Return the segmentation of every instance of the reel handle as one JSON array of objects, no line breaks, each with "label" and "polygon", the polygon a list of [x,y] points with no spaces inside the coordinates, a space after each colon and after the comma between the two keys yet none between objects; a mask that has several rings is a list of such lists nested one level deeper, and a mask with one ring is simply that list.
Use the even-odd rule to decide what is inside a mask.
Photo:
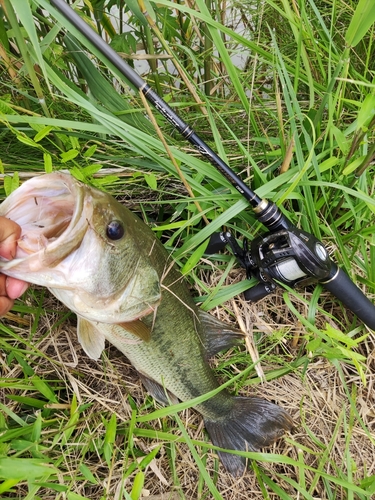
[{"label": "reel handle", "polygon": [[245,300],[249,301],[254,303],[262,299],[273,292],[276,288],[276,285],[272,282],[259,282],[259,283],[245,291],[244,296]]}]

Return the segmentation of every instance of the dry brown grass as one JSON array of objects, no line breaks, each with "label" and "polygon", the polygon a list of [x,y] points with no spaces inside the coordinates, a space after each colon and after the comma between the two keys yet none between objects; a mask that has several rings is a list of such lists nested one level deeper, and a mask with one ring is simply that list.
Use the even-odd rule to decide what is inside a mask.
[{"label": "dry brown grass", "polygon": [[[112,413],[116,413],[118,429],[128,425],[132,412],[127,396],[131,396],[143,414],[154,410],[155,404],[146,394],[138,379],[135,371],[120,352],[109,345],[100,362],[91,361],[77,342],[74,321],[67,322],[50,333],[50,327],[56,322],[56,315],[44,315],[32,342],[40,353],[39,359],[34,353],[26,357],[38,375],[43,379],[60,381],[59,404],[51,405],[53,418],[60,419],[59,423],[46,428],[43,442],[52,457],[62,456],[60,483],[67,484],[73,477],[72,491],[93,500],[119,498],[122,485],[129,491],[134,480],[135,472],[123,483],[123,472],[126,467],[124,450],[129,445],[124,431],[117,434],[112,464],[108,465],[99,451],[105,432],[102,416],[108,419]],[[375,448],[369,436],[375,439],[375,413],[374,378],[375,350],[374,334],[370,333],[360,348],[367,359],[366,386],[351,365],[341,364],[342,374],[325,358],[319,357],[278,379],[241,388],[241,395],[257,394],[283,406],[294,418],[295,428],[292,434],[277,442],[272,449],[263,451],[285,455],[335,477],[347,475],[349,458],[354,483],[358,484],[364,476],[375,474]],[[269,337],[281,332],[281,340],[261,365],[264,372],[276,367],[274,360],[284,360],[285,364],[292,362],[303,350],[305,330],[290,313],[279,292],[256,305],[251,305],[240,299],[214,312],[225,321],[233,320],[233,316],[240,315],[247,328],[262,335],[262,342],[258,347],[261,352]],[[134,436],[134,447],[147,453],[162,442],[161,450],[146,471],[142,499],[212,498],[207,488],[200,484],[199,472],[187,445],[179,442],[170,443]],[[265,498],[252,467],[242,478],[233,478],[218,465],[216,454],[208,449],[205,457],[207,470],[217,479],[217,487],[224,500],[257,499]],[[279,475],[304,483],[307,490],[315,484],[310,493],[314,499],[328,499],[327,487],[321,477],[315,477],[315,472],[290,465],[259,462],[258,464],[276,484],[292,498],[304,498]],[[74,393],[80,405],[87,405],[68,443],[55,442],[58,428],[63,429],[69,418],[69,409]],[[193,440],[207,441],[201,416],[191,408],[179,415]],[[180,437],[180,430],[172,417],[150,422],[153,429],[173,433]],[[77,472],[81,463],[89,467],[99,484],[92,485]],[[3,364],[3,376],[11,378],[23,377],[19,364],[5,369]],[[26,325],[18,323],[17,317],[9,316],[8,323],[22,335],[28,336]],[[19,404],[8,399],[4,390],[1,401],[16,413],[20,411]],[[336,485],[330,484],[338,500],[347,498],[347,492]],[[348,398],[347,389],[351,393],[364,428],[354,413]],[[59,498],[56,493],[45,488],[42,499]],[[60,308],[52,298],[48,298],[47,309]],[[280,497],[268,489],[268,498],[275,499]],[[15,497],[22,498],[23,490],[20,486]],[[171,453],[175,453],[174,470],[171,466]],[[317,319],[322,325],[328,319],[322,316]],[[303,314],[305,305],[295,303]],[[18,393],[30,396],[30,390]],[[145,425],[137,424],[137,428],[149,428]],[[238,367],[233,366],[234,375]]]}]

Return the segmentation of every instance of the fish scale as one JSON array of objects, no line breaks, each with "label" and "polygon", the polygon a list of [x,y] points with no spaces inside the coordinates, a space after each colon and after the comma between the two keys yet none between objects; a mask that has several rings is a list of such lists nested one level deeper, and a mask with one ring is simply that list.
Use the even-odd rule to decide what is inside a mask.
[{"label": "fish scale", "polygon": [[[201,310],[195,305],[181,274],[172,263],[170,256],[150,228],[110,195],[81,183],[68,174],[56,172],[28,180],[0,205],[0,214],[21,224],[22,232],[21,238],[28,239],[28,255],[20,248],[12,261],[0,262],[0,270],[5,274],[46,287],[78,316],[77,335],[83,349],[93,359],[99,359],[107,340],[121,351],[137,369],[146,388],[161,403],[187,401],[215,390],[219,386],[207,359],[224,349],[243,342],[243,334]],[[293,427],[293,422],[288,413],[277,405],[257,397],[235,397],[225,389],[194,407],[202,414],[206,428],[213,443],[224,450],[255,450],[269,445]],[[226,451],[217,452],[226,469],[235,476],[243,473],[246,465],[245,458]],[[44,224],[35,208],[35,194],[48,200],[48,224]],[[69,224],[63,232],[58,223],[66,212],[72,214]],[[36,231],[44,241],[43,248],[34,243],[38,239],[30,237]],[[111,227],[121,228],[119,232],[107,231]]]},{"label": "fish scale", "polygon": [[[130,344],[125,341],[132,338],[132,333],[127,332],[125,339],[126,324],[121,327],[109,324],[104,337],[120,350],[125,353],[137,370],[146,375],[152,373],[156,381],[170,386],[173,380],[174,393],[179,399],[183,400],[203,394],[218,385],[204,357],[204,348],[199,331],[201,327],[196,307],[180,275],[173,267],[166,271],[164,263],[168,260],[168,255],[158,240],[154,242],[150,257],[162,281],[162,296],[155,315],[152,313],[141,320],[152,330],[151,339],[147,342],[139,342],[135,344]],[[192,370],[197,374],[196,378],[188,391],[186,381]],[[173,328],[169,327],[173,322]],[[154,235],[150,234],[154,240]]]}]

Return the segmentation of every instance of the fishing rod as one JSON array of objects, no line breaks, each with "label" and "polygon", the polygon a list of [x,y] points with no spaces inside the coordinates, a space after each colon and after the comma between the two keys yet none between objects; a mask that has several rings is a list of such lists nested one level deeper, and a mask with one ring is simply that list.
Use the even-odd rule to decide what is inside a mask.
[{"label": "fishing rod", "polygon": [[115,66],[126,79],[164,116],[166,120],[216,168],[248,202],[252,209],[256,218],[265,226],[268,231],[252,240],[250,248],[246,239],[242,248],[229,231],[213,235],[208,246],[207,253],[213,253],[229,245],[236,258],[246,271],[247,278],[254,277],[258,280],[258,284],[248,289],[244,295],[247,300],[255,302],[273,292],[278,285],[283,284],[293,287],[312,281],[320,283],[369,327],[375,330],[375,306],[350,279],[348,275],[331,260],[324,244],[313,235],[296,227],[281,211],[275,203],[259,197],[195,132],[147,83],[132,67],[128,64],[63,0],[50,0],[51,4],[81,33],[85,36],[106,59]]}]

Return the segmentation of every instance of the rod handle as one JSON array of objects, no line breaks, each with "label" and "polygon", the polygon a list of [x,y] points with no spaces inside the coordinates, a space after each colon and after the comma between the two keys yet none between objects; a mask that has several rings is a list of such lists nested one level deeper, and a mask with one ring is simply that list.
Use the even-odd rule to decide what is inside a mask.
[{"label": "rod handle", "polygon": [[346,273],[342,269],[338,268],[336,264],[332,262],[332,265],[330,275],[330,279],[326,281],[321,281],[322,285],[336,297],[350,310],[364,323],[371,329],[375,330],[375,306],[352,281]]}]

